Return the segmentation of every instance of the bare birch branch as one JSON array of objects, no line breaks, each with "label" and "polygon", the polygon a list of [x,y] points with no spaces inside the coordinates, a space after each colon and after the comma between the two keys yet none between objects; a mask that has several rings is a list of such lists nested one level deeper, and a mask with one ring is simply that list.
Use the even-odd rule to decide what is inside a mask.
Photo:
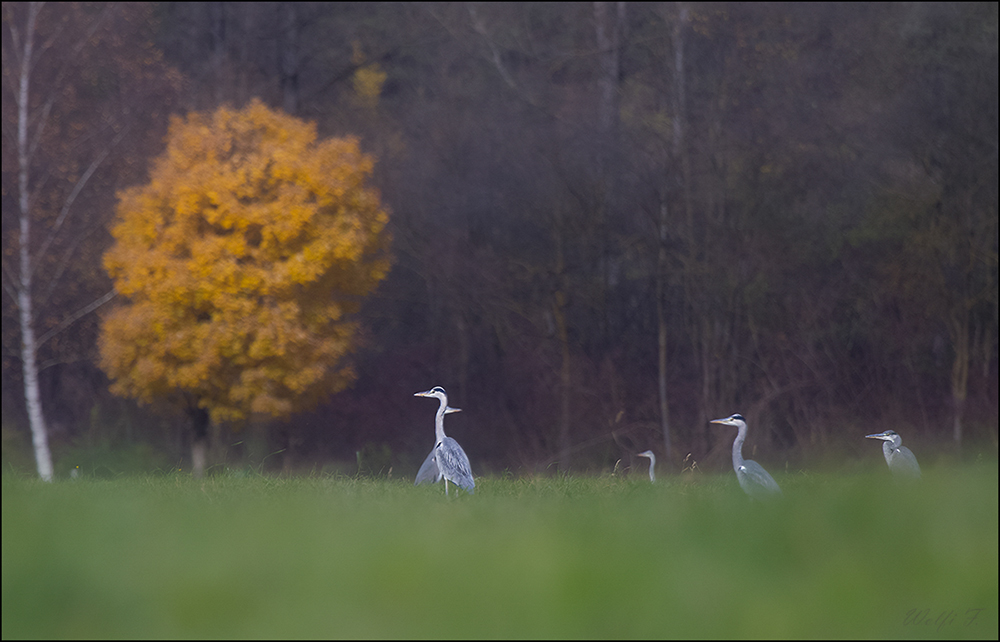
[{"label": "bare birch branch", "polygon": [[115,297],[118,291],[111,290],[94,301],[72,314],[61,322],[54,328],[50,330],[39,338],[36,343],[36,350],[49,339],[70,326],[76,321],[97,309]]}]

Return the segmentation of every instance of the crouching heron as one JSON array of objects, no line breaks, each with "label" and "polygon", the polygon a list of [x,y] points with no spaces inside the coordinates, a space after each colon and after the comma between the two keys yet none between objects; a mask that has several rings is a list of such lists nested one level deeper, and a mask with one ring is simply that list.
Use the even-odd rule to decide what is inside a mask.
[{"label": "crouching heron", "polygon": [[920,478],[921,474],[917,459],[910,449],[901,445],[903,439],[894,431],[888,430],[878,434],[866,435],[866,438],[882,440],[883,453],[889,468],[893,475],[913,479]]}]

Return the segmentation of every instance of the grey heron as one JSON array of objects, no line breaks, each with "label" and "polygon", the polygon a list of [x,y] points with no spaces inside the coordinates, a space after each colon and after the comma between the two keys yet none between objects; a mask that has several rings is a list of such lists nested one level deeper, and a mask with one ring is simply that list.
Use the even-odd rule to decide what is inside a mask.
[{"label": "grey heron", "polygon": [[744,460],[742,454],[742,447],[746,437],[747,425],[742,415],[734,414],[727,418],[712,420],[710,423],[734,426],[738,428],[738,433],[732,447],[732,462],[740,485],[745,492],[754,499],[765,499],[781,495],[780,488],[773,478],[763,467],[753,460]]},{"label": "grey heron", "polygon": [[[418,485],[422,483],[435,483],[441,479],[440,472],[435,457],[435,452],[436,448],[432,446],[432,449],[427,456],[421,466],[416,476],[414,485]],[[448,406],[445,410],[445,414],[459,412],[462,410]]]},{"label": "grey heron", "polygon": [[647,450],[641,453],[638,453],[638,456],[647,458],[650,460],[649,473],[649,477],[651,482],[655,482],[655,475],[654,470],[656,461],[655,454],[651,450]]},{"label": "grey heron", "polygon": [[903,440],[893,429],[878,434],[866,435],[866,438],[883,440],[883,454],[890,470],[894,475],[907,478],[920,478],[921,474],[917,459],[910,449],[901,445]]},{"label": "grey heron", "polygon": [[415,393],[414,396],[433,397],[439,399],[439,406],[435,420],[435,446],[418,473],[416,482],[445,479],[445,490],[448,495],[448,481],[453,482],[470,493],[474,492],[475,483],[471,473],[471,467],[468,457],[457,441],[445,435],[443,423],[444,415],[450,412],[457,412],[461,409],[448,407],[446,390],[439,386],[427,391]]}]

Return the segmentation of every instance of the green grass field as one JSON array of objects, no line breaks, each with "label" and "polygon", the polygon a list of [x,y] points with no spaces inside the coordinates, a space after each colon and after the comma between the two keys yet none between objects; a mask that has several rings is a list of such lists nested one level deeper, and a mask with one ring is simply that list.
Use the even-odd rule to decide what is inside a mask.
[{"label": "green grass field", "polygon": [[2,481],[2,638],[295,637],[476,637],[662,638],[667,637],[781,637],[996,638],[998,634],[998,470],[992,463],[927,469],[920,484],[896,487],[884,468],[864,475],[775,475],[786,496],[773,506],[750,503],[732,474],[660,479],[652,486],[642,475],[527,479],[480,478],[476,494],[444,496],[442,485],[414,487],[408,481],[319,477],[292,479],[215,477],[199,482],[182,475],[43,483],[7,475]]}]

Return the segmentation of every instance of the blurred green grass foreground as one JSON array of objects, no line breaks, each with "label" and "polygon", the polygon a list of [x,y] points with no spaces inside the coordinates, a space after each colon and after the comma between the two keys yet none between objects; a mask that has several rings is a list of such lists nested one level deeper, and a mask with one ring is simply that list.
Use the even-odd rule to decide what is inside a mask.
[{"label": "blurred green grass foreground", "polygon": [[996,463],[926,469],[919,484],[894,485],[886,470],[864,475],[778,475],[786,497],[773,504],[754,504],[739,490],[734,475],[656,481],[614,476],[519,479],[480,478],[474,495],[444,495],[442,485],[414,487],[406,481],[317,477],[295,479],[164,476],[44,483],[5,475],[2,482],[2,638],[161,638],[165,637],[332,638],[552,638],[783,637],[998,638],[998,480]]}]

